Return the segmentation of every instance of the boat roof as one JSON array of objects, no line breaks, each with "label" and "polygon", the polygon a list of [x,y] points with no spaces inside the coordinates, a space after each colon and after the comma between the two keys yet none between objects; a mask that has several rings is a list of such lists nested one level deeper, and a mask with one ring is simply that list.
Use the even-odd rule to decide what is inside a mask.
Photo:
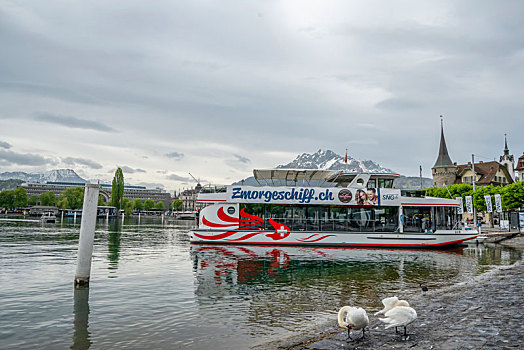
[{"label": "boat roof", "polygon": [[370,177],[379,178],[377,177],[393,179],[399,177],[400,175],[396,173],[383,173],[361,172],[345,172],[338,170],[308,169],[254,169],[253,173],[256,180],[281,180],[297,182],[299,180],[303,180],[307,181],[316,180],[330,182],[349,182],[357,176],[360,175],[370,175]]},{"label": "boat roof", "polygon": [[308,169],[254,169],[253,173],[256,180],[275,180],[275,179],[295,182],[299,180],[307,180],[305,181],[318,180],[325,181],[327,177],[333,175],[334,171],[332,170]]},{"label": "boat roof", "polygon": [[349,182],[357,176],[360,175],[370,175],[371,178],[379,178],[394,179],[400,176],[400,174],[394,173],[382,173],[360,172],[342,172],[338,171],[327,178],[326,181],[331,182]]}]

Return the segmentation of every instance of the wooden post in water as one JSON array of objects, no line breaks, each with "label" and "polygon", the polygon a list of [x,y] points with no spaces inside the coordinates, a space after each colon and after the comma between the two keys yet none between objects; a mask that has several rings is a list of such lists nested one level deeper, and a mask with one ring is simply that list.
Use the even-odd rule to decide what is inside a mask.
[{"label": "wooden post in water", "polygon": [[85,190],[84,199],[81,222],[79,241],[79,245],[76,271],[75,278],[75,286],[81,286],[89,284],[92,256],[94,241],[94,236],[97,214],[97,208],[99,192],[99,184],[85,184]]}]

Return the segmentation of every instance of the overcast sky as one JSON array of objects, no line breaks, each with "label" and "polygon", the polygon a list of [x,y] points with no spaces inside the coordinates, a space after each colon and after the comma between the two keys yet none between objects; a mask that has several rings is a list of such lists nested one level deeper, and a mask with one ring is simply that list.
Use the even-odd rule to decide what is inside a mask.
[{"label": "overcast sky", "polygon": [[428,178],[438,154],[440,115],[444,115],[445,133],[451,160],[466,163],[474,152],[479,160],[496,160],[503,152],[505,132],[511,152],[518,158],[524,150],[524,2],[520,1],[281,1],[132,1],[19,1],[0,1],[0,170],[33,172],[70,167],[86,179],[111,180],[117,165],[123,168],[127,184],[161,185],[170,191],[194,186],[189,171],[204,183],[227,184],[252,175],[252,168],[271,168],[291,161],[299,154],[328,148],[342,155],[348,147],[351,157],[377,162],[404,175],[418,175],[419,164]]}]

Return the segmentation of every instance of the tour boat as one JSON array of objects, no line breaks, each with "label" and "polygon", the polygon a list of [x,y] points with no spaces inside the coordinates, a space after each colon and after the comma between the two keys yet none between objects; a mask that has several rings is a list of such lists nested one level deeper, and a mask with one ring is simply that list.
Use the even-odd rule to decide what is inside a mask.
[{"label": "tour boat", "polygon": [[255,179],[259,186],[231,185],[220,191],[207,191],[198,195],[197,202],[202,207],[198,216],[198,227],[191,231],[191,243],[279,245],[404,248],[439,248],[452,246],[477,238],[477,231],[462,226],[456,211],[462,205],[455,199],[414,196],[393,187],[394,179],[400,175],[392,173],[350,173],[326,170],[280,169],[265,170],[254,170]]}]

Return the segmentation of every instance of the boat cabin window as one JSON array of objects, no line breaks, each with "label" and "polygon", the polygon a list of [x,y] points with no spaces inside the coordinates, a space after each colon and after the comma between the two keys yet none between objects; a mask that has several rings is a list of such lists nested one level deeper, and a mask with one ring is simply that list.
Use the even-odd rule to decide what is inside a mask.
[{"label": "boat cabin window", "polygon": [[[385,179],[379,178],[378,181],[378,187],[381,188],[392,188],[393,186],[393,179]],[[370,187],[369,185],[368,187]]]},{"label": "boat cabin window", "polygon": [[368,182],[368,183],[367,187],[370,188],[377,188],[376,179],[370,179]]},{"label": "boat cabin window", "polygon": [[258,216],[264,219],[265,230],[272,230],[274,229],[268,221],[269,217],[279,224],[284,224],[294,231],[339,231],[372,232],[376,231],[387,232],[395,232],[398,228],[398,207],[375,207],[321,206],[275,205],[269,204],[242,204],[241,207],[246,213]]},{"label": "boat cabin window", "polygon": [[405,219],[404,232],[425,232],[439,230],[451,230],[455,225],[457,221],[455,208],[449,207],[404,207],[403,211]]}]

